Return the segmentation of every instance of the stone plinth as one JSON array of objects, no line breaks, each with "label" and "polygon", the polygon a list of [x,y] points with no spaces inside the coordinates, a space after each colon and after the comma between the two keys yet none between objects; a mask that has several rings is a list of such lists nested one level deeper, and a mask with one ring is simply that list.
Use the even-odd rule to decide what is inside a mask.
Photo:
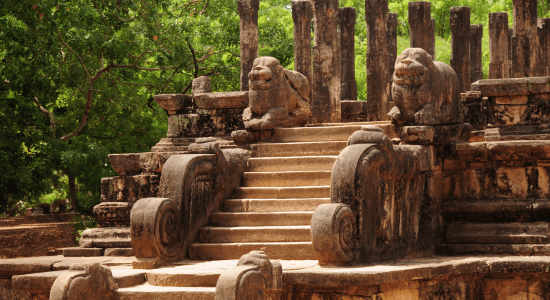
[{"label": "stone plinth", "polygon": [[483,79],[482,60],[483,57],[482,52],[483,25],[470,25],[470,53],[471,83]]},{"label": "stone plinth", "polygon": [[357,100],[357,87],[355,77],[355,27],[356,17],[355,8],[351,7],[342,7],[339,12],[339,36],[340,48],[341,70],[341,86],[340,99]]},{"label": "stone plinth", "polygon": [[238,0],[238,8],[240,19],[240,62],[241,66],[240,81],[240,91],[248,91],[249,82],[248,75],[252,68],[253,62],[258,56],[258,22],[259,0]]},{"label": "stone plinth", "polygon": [[[311,84],[312,82],[312,59],[311,36],[311,24],[313,17],[313,4],[311,1],[299,0],[292,0],[292,16],[294,24],[294,48],[295,70],[305,76]],[[310,90],[309,97],[309,102],[311,105],[312,93]]]},{"label": "stone plinth", "polygon": [[432,29],[431,8],[431,3],[426,1],[414,1],[408,3],[409,14],[410,36],[410,48],[422,48],[435,59],[434,37],[431,35],[436,32]]},{"label": "stone plinth", "polygon": [[340,122],[341,117],[340,104],[340,91],[341,77],[340,54],[337,37],[337,32],[339,5],[338,0],[313,0],[315,11],[313,61],[312,99],[311,104],[311,123],[321,123]]},{"label": "stone plinth", "polygon": [[367,95],[368,117],[369,121],[379,121],[388,119],[387,114],[390,108],[389,98],[391,98],[390,91],[390,76],[388,67],[389,61],[387,42],[388,0],[365,0],[365,12],[366,16],[368,41],[367,63]]},{"label": "stone plinth", "polygon": [[457,74],[460,84],[461,92],[469,91],[471,83],[470,58],[470,7],[450,7],[450,26],[452,34],[452,56],[450,62],[451,66]]},{"label": "stone plinth", "polygon": [[510,68],[509,61],[509,57],[511,53],[508,48],[510,44],[511,40],[509,42],[508,18],[508,14],[504,12],[499,13],[489,13],[489,42],[490,54],[489,75],[489,79],[510,78],[509,70]]},{"label": "stone plinth", "polygon": [[160,94],[158,95],[154,95],[154,99],[163,109],[167,110],[170,115],[181,113],[183,109],[187,108],[192,106],[192,95],[176,94]]}]

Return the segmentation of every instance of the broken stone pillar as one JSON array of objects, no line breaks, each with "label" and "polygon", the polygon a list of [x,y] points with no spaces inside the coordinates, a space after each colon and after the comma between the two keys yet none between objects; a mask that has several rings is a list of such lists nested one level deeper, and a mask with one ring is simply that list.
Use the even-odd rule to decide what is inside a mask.
[{"label": "broken stone pillar", "polygon": [[432,28],[431,9],[431,3],[424,1],[416,1],[412,2],[409,2],[408,6],[409,12],[410,40],[410,48],[422,48],[433,57],[435,56],[435,45],[434,47],[435,38],[431,35],[435,33],[435,28]]},{"label": "broken stone pillar", "polygon": [[513,0],[514,9],[513,11],[514,23],[513,21],[514,35],[512,38],[512,72],[511,77],[516,78],[536,76],[537,62],[537,57],[536,50],[538,47],[538,40],[536,36],[537,32],[537,0]]},{"label": "broken stone pillar", "polygon": [[470,54],[471,76],[471,81],[472,83],[477,81],[483,79],[482,60],[482,45],[483,29],[483,25],[470,25]]},{"label": "broken stone pillar", "polygon": [[258,57],[258,20],[259,0],[238,0],[238,8],[240,19],[240,63],[241,67],[240,82],[240,91],[248,91],[249,85],[248,75],[251,70],[254,59]]},{"label": "broken stone pillar", "polygon": [[389,119],[386,114],[390,108],[390,77],[388,65],[389,55],[388,57],[387,36],[388,8],[388,0],[365,0],[365,13],[366,17],[368,42],[367,62],[367,112],[369,121],[377,121]]},{"label": "broken stone pillar", "polygon": [[[389,67],[390,85],[391,86],[392,79],[395,67],[395,64],[397,56],[397,49],[398,51],[397,42],[397,28],[398,22],[397,13],[388,12],[387,31],[387,49],[389,57],[388,63]],[[390,96],[390,102],[391,100],[391,94]]]},{"label": "broken stone pillar", "polygon": [[192,85],[192,92],[193,94],[202,93],[210,93],[212,92],[210,79],[206,76],[201,76],[194,79],[193,78]]},{"label": "broken stone pillar", "polygon": [[[311,22],[313,18],[313,5],[311,1],[301,0],[294,0],[292,3],[292,16],[294,23],[294,51],[295,65],[294,69],[305,76],[311,85],[312,82],[311,45]],[[311,103],[312,95],[310,91],[309,96],[310,105]]]},{"label": "broken stone pillar", "polygon": [[550,76],[550,18],[543,18],[538,20],[537,24],[538,30],[539,46],[537,50],[538,54],[539,68],[539,76]]},{"label": "broken stone pillar", "polygon": [[355,7],[343,7],[339,9],[339,36],[340,48],[341,70],[341,85],[340,98],[348,100],[357,100],[357,88],[355,78],[355,59],[354,44],[355,40],[354,37],[356,18]]},{"label": "broken stone pillar", "polygon": [[340,53],[338,45],[337,32],[339,5],[338,0],[313,0],[315,11],[313,61],[313,72],[312,93],[311,110],[312,112],[311,123],[336,123],[341,121],[340,88],[341,75],[340,70]]},{"label": "broken stone pillar", "polygon": [[509,45],[508,14],[504,12],[489,13],[489,42],[490,54],[489,75],[489,79],[494,79],[509,78],[509,48],[508,50]]},{"label": "broken stone pillar", "polygon": [[451,66],[455,71],[457,73],[460,84],[460,89],[462,93],[470,90],[471,85],[470,56],[470,7],[450,7],[450,27],[452,35],[452,56],[450,62]]}]

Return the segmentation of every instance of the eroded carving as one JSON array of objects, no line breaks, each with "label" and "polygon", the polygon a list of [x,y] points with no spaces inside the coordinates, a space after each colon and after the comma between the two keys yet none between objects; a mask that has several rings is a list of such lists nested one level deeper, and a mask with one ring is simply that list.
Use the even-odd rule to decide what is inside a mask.
[{"label": "eroded carving", "polygon": [[117,287],[110,269],[97,263],[91,264],[74,264],[70,266],[69,271],[59,276],[55,281],[50,292],[50,300],[90,300],[103,299],[108,300],[114,297],[114,291]]},{"label": "eroded carving", "polygon": [[263,251],[253,251],[242,256],[238,262],[237,267],[226,271],[221,274],[216,286],[215,300],[280,300],[283,286],[282,281],[282,265],[278,262],[271,262]]},{"label": "eroded carving", "polygon": [[423,125],[431,125],[457,123],[463,122],[462,105],[460,98],[460,88],[458,78],[454,70],[442,62],[433,61],[432,57],[425,51],[419,48],[409,48],[397,57],[392,87],[392,98],[396,105],[388,114],[397,124],[408,125],[412,124]]}]

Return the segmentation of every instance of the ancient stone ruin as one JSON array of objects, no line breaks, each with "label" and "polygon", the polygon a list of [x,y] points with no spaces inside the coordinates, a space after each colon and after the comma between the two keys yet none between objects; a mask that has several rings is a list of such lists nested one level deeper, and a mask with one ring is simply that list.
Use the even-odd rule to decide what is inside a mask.
[{"label": "ancient stone ruin", "polygon": [[[434,22],[429,1],[409,2],[410,48],[397,55],[397,14],[388,11],[387,0],[365,0],[368,35],[367,69],[368,101],[357,101],[354,74],[349,70],[353,56],[354,8],[339,8],[336,0],[292,1],[295,36],[295,71],[285,69],[275,57],[258,57],[257,1],[238,1],[241,22],[241,92],[212,92],[208,77],[193,80],[193,95],[155,95],[155,101],[168,112],[168,133],[149,153],[114,154],[109,157],[119,176],[102,180],[102,203],[93,208],[99,227],[85,231],[78,247],[62,249],[63,255],[0,261],[0,298],[13,299],[435,299],[489,300],[496,299],[550,299],[550,128],[549,19],[536,19],[536,0],[514,1],[514,29],[508,29],[508,13],[489,13],[489,79],[482,79],[482,26],[470,23],[470,8],[453,6],[449,11],[452,42],[450,66],[436,60]],[[313,19],[315,42],[311,48],[311,23]]]}]

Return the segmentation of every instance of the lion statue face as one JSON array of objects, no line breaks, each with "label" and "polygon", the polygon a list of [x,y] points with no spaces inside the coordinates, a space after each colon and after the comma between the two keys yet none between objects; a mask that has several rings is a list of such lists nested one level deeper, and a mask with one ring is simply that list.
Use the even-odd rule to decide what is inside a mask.
[{"label": "lion statue face", "polygon": [[252,70],[248,73],[249,81],[249,86],[250,90],[258,90],[256,89],[266,90],[270,89],[278,85],[283,77],[283,68],[277,59],[272,57],[261,57],[254,60]]},{"label": "lion statue face", "polygon": [[393,82],[399,85],[420,85],[430,80],[431,71],[434,67],[434,63],[432,57],[427,52],[420,48],[409,48],[401,52],[403,53],[396,58],[395,71],[393,75]]}]

